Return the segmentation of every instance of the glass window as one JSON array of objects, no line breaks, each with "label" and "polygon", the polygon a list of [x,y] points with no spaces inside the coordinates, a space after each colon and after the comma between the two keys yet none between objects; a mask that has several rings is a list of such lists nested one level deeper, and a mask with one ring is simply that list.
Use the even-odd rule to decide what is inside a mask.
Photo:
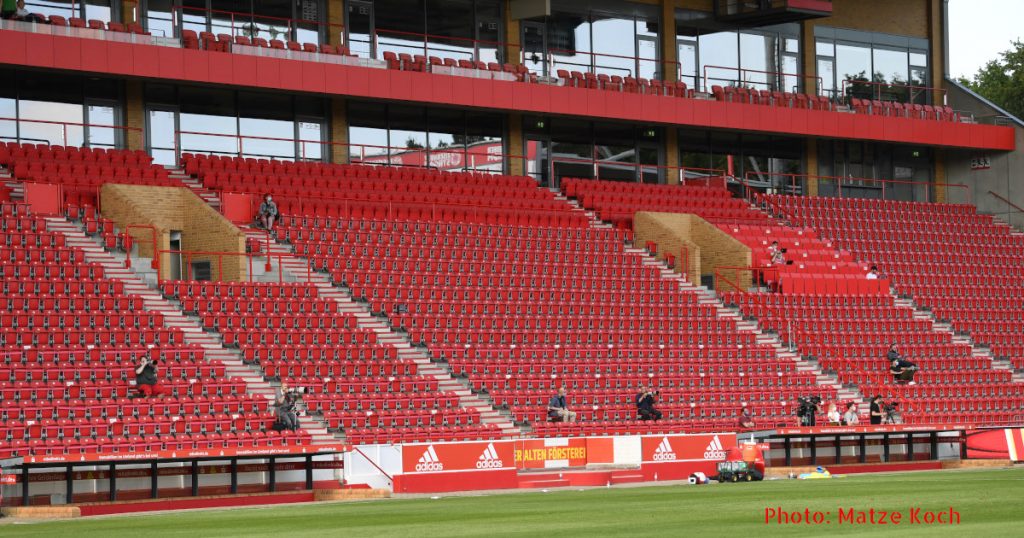
[{"label": "glass window", "polygon": [[43,15],[58,15],[66,18],[75,17],[81,17],[82,15],[80,10],[82,3],[72,0],[26,0],[26,8],[31,12]]},{"label": "glass window", "polygon": [[[259,0],[239,10],[246,14],[251,9],[253,14],[251,22],[242,20],[247,25],[244,29],[240,28],[237,19],[235,29],[238,34],[245,35],[252,33],[257,36],[267,39],[293,40],[293,27],[291,19],[293,18],[292,0]],[[318,37],[313,34],[314,42],[319,42]],[[240,4],[249,4],[245,0],[241,0]]]},{"label": "glass window", "polygon": [[17,102],[15,98],[0,98],[0,140],[7,141],[17,141],[17,127],[15,119],[17,116]]},{"label": "glass window", "polygon": [[835,53],[834,48],[834,44],[830,41],[820,40],[816,40],[816,52],[817,56],[834,57]]},{"label": "glass window", "polygon": [[175,145],[175,112],[170,110],[150,110],[148,120],[150,152],[156,164],[171,165],[176,164]]},{"label": "glass window", "polygon": [[174,37],[174,21],[172,13],[172,8],[173,0],[147,0],[146,5],[146,15],[145,24],[148,31],[154,35],[159,36],[170,37]]},{"label": "glass window", "polygon": [[186,152],[236,156],[246,151],[238,136],[238,121],[236,117],[189,113],[182,112],[180,116],[181,142],[181,151]]},{"label": "glass window", "polygon": [[836,84],[840,87],[845,86],[850,94],[858,97],[871,98],[873,93],[869,84],[856,84],[845,81],[859,81],[870,82],[870,73],[872,73],[871,58],[871,48],[856,45],[836,44]]},{"label": "glass window", "polygon": [[198,33],[208,30],[208,12],[206,9],[206,0],[181,0],[181,21],[182,29],[186,29],[194,31]]},{"label": "glass window", "polygon": [[466,164],[465,153],[466,138],[465,133],[465,115],[461,110],[441,109],[431,109],[427,111],[429,131],[427,136],[430,165],[442,170],[463,170]]},{"label": "glass window", "polygon": [[692,41],[680,40],[678,43],[678,58],[680,73],[680,79],[691,88],[697,88],[697,72],[696,43]]},{"label": "glass window", "polygon": [[591,46],[591,23],[584,17],[574,14],[556,14],[548,19],[547,27],[549,51],[554,59],[553,69],[557,70],[561,69],[584,72],[591,71],[594,63]]},{"label": "glass window", "polygon": [[635,33],[635,24],[632,19],[612,18],[603,18],[595,13],[592,27],[593,35],[594,63],[595,73],[604,73],[609,75],[630,76],[636,76],[635,67],[636,62]]},{"label": "glass window", "polygon": [[774,44],[774,39],[761,35],[743,33],[739,35],[740,57],[742,72],[742,85],[758,89],[773,89],[769,84],[769,78],[768,71],[775,71],[776,62],[776,48]]},{"label": "glass window", "polygon": [[834,62],[832,59],[823,59],[818,60],[817,72],[822,86],[821,90],[823,94],[835,97],[835,85]]},{"label": "glass window", "polygon": [[85,11],[85,18],[99,20],[105,22],[109,22],[114,20],[114,3],[110,0],[88,0],[84,3]]},{"label": "glass window", "polygon": [[324,148],[323,127],[320,122],[302,121],[298,121],[298,159],[305,161],[319,161],[324,159]]},{"label": "glass window", "polygon": [[84,141],[83,118],[84,110],[82,104],[40,101],[21,99],[18,106],[19,110],[20,137],[24,142],[46,142],[50,144],[70,146],[82,146]]},{"label": "glass window", "polygon": [[657,22],[650,22],[639,19],[636,23],[637,47],[637,69],[640,77],[650,79],[665,79],[665,66],[661,65],[659,48],[660,44]]},{"label": "glass window", "polygon": [[[466,121],[467,169],[477,171],[485,171],[499,173],[503,173],[506,153],[503,141],[504,125],[501,117],[481,114],[467,114]],[[508,156],[510,160],[515,156]]]},{"label": "glass window", "polygon": [[296,145],[294,135],[295,126],[293,122],[287,121],[252,118],[240,118],[239,123],[241,152],[243,156],[262,158],[295,159]]},{"label": "glass window", "polygon": [[475,60],[474,34],[474,16],[472,0],[426,0],[426,32],[428,36],[428,55],[457,59]]},{"label": "glass window", "polygon": [[700,68],[698,76],[706,76],[708,89],[715,85],[723,86],[736,85],[738,80],[739,55],[737,35],[732,32],[719,33],[700,36],[699,40],[700,56]]},{"label": "glass window", "polygon": [[375,25],[377,33],[377,56],[381,57],[384,52],[389,51],[397,54],[424,55],[426,49],[425,36],[425,21],[422,1],[394,0],[375,0],[374,5]]},{"label": "glass window", "polygon": [[88,128],[88,145],[91,147],[103,147],[112,148],[116,147],[118,136],[119,138],[118,130],[112,127],[99,127],[102,126],[112,126],[117,124],[115,116],[115,108],[111,105],[93,105],[91,104],[86,107]]}]

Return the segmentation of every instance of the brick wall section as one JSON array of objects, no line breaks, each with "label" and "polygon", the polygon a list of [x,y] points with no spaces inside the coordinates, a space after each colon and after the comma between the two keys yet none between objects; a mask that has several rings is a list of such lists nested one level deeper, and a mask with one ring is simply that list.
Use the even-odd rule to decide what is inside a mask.
[{"label": "brick wall section", "polygon": [[330,141],[334,142],[327,148],[330,152],[331,162],[335,164],[348,164],[349,161],[350,149],[347,145],[349,141],[349,125],[347,119],[347,101],[342,97],[336,96],[331,98],[331,119],[330,123],[331,135]]},{"label": "brick wall section", "polygon": [[[698,276],[713,276],[716,269],[726,267],[750,267],[752,259],[750,249],[739,241],[698,216],[689,214],[647,212],[638,212],[634,217],[634,229],[636,244],[643,246],[648,241],[654,241],[658,247],[658,258],[663,259],[666,252],[676,256],[676,265],[673,269],[679,272],[683,263],[687,264],[686,269],[691,281],[700,282]],[[745,289],[751,286],[751,276],[749,272],[742,272],[738,275],[731,271],[725,276]],[[721,291],[733,291],[732,287],[716,280],[716,287]],[[681,253],[685,246],[688,254],[684,257]]]},{"label": "brick wall section", "polygon": [[[193,261],[211,261],[212,277],[230,281],[248,280],[248,262],[245,256],[245,235],[187,188],[138,186],[134,185],[106,184],[101,189],[101,205],[104,217],[111,219],[119,229],[123,230],[129,225],[150,225],[157,229],[159,250],[170,250],[170,231],[181,231],[183,251],[221,252],[239,254],[223,257],[222,266],[218,265],[217,256],[194,256]],[[153,257],[152,232],[145,228],[132,228],[127,231],[135,238],[141,257]],[[169,278],[170,255],[161,254],[161,278]],[[224,274],[218,275],[219,266]]]},{"label": "brick wall section", "polygon": [[[809,24],[843,28],[848,28],[924,38],[929,36],[929,3],[933,0],[846,0],[833,3],[833,15],[826,18],[812,19]],[[811,44],[804,42],[803,46],[807,47]]]},{"label": "brick wall section", "polygon": [[133,80],[129,80],[125,82],[125,123],[128,128],[126,134],[126,139],[127,149],[132,150],[145,150],[145,110],[143,96],[143,85],[141,81]]},{"label": "brick wall section", "polygon": [[338,46],[343,44],[343,36],[345,16],[345,11],[344,0],[329,0],[326,2],[327,18],[329,24],[327,44]]}]

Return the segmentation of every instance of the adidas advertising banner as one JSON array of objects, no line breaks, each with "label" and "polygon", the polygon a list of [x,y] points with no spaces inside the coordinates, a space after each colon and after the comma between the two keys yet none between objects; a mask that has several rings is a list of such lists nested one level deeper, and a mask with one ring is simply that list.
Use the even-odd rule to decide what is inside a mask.
[{"label": "adidas advertising banner", "polygon": [[480,471],[510,469],[515,469],[514,441],[495,441],[487,442],[413,444],[404,445],[402,450],[403,472],[407,474],[438,473],[458,471]]},{"label": "adidas advertising banner", "polygon": [[718,434],[646,436],[642,440],[642,458],[644,463],[695,462],[719,462],[725,460],[727,451],[736,445],[736,435],[732,433],[722,433]]}]

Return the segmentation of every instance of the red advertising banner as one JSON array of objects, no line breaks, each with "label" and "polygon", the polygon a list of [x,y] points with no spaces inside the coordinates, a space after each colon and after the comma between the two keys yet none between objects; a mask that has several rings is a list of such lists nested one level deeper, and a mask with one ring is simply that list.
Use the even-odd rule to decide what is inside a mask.
[{"label": "red advertising banner", "polygon": [[475,471],[515,469],[514,441],[501,441],[485,442],[414,444],[404,445],[402,451],[403,473],[410,474],[435,473],[457,471]]},{"label": "red advertising banner", "polygon": [[649,463],[691,462],[704,461],[717,462],[725,460],[728,450],[736,445],[736,435],[732,433],[721,433],[717,434],[651,436],[642,438],[642,462]]},{"label": "red advertising banner", "polygon": [[588,438],[554,438],[552,439],[528,439],[515,442],[515,464],[518,469],[532,469],[578,467],[586,466],[588,462]]}]

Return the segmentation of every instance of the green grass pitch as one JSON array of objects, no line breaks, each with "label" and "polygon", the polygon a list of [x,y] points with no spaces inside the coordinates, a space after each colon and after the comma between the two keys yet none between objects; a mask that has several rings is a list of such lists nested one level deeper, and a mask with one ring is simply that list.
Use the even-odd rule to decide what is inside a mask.
[{"label": "green grass pitch", "polygon": [[[780,480],[755,483],[606,488],[471,496],[448,496],[342,503],[125,516],[27,524],[0,524],[0,536],[98,538],[126,536],[148,538],[175,536],[192,538],[241,537],[406,536],[420,538],[467,536],[586,536],[600,538],[612,536],[684,536],[688,538],[754,537],[760,535],[807,536],[839,535],[960,536],[1024,536],[1024,514],[1020,500],[1024,489],[1024,468],[1005,470],[974,470],[855,476],[815,481]],[[788,513],[827,512],[829,520],[818,525],[765,523],[766,509],[779,507]],[[951,508],[961,516],[959,525],[928,524],[923,521],[928,511],[948,513]],[[855,517],[874,508],[876,525]],[[902,514],[899,525],[892,524],[892,511]],[[839,522],[853,509],[854,522]],[[917,507],[919,522],[912,521],[911,511]],[[888,525],[877,524],[879,517],[885,517]]]}]

